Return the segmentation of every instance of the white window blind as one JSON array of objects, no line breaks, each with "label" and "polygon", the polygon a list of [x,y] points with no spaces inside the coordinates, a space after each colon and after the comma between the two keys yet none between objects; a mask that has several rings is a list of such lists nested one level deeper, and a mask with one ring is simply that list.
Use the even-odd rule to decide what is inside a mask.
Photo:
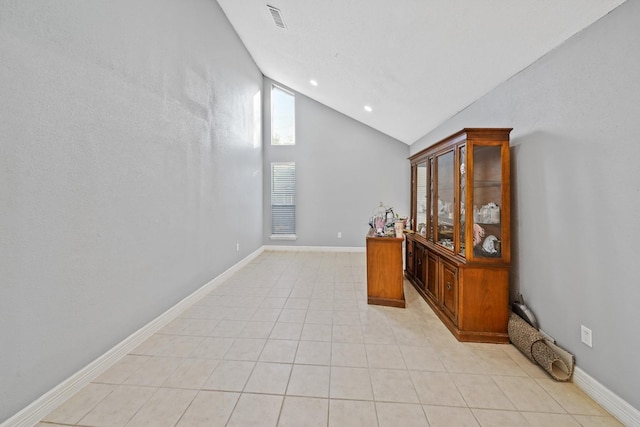
[{"label": "white window blind", "polygon": [[296,228],[296,185],[295,162],[275,162],[271,164],[271,206],[272,238],[295,238]]}]

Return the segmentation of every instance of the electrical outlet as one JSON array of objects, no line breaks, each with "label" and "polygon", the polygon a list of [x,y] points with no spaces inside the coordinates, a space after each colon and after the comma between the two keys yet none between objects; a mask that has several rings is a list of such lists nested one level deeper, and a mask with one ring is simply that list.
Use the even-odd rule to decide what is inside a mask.
[{"label": "electrical outlet", "polygon": [[583,325],[581,325],[581,342],[590,347],[592,347],[592,331],[588,328]]},{"label": "electrical outlet", "polygon": [[238,242],[236,245],[236,251],[239,252],[240,250],[240,245]]},{"label": "electrical outlet", "polygon": [[337,234],[338,239],[339,238],[342,238],[342,233],[339,231]]}]

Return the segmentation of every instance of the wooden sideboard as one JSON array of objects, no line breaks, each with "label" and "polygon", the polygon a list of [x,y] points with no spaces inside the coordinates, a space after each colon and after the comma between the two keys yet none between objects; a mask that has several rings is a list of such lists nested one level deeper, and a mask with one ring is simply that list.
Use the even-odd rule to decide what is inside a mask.
[{"label": "wooden sideboard", "polygon": [[371,229],[366,238],[367,284],[367,289],[368,303],[373,304],[405,308],[405,302],[403,284],[403,270],[402,249],[403,237],[384,237],[376,236],[375,231]]}]

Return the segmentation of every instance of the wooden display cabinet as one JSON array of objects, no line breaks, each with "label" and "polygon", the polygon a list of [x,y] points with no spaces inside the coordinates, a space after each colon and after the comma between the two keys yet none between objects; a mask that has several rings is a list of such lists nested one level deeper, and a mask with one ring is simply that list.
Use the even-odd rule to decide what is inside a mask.
[{"label": "wooden display cabinet", "polygon": [[405,275],[459,341],[509,342],[507,333],[510,259],[510,179],[509,128],[466,128],[410,157],[411,167],[411,205],[412,229],[415,233],[407,234],[406,268]]}]

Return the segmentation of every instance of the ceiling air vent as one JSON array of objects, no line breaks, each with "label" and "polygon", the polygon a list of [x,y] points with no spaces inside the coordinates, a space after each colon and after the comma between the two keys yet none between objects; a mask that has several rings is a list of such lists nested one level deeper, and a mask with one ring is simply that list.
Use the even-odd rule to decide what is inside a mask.
[{"label": "ceiling air vent", "polygon": [[276,26],[283,29],[286,29],[286,26],[282,17],[280,10],[272,6],[268,5],[267,6]]}]

